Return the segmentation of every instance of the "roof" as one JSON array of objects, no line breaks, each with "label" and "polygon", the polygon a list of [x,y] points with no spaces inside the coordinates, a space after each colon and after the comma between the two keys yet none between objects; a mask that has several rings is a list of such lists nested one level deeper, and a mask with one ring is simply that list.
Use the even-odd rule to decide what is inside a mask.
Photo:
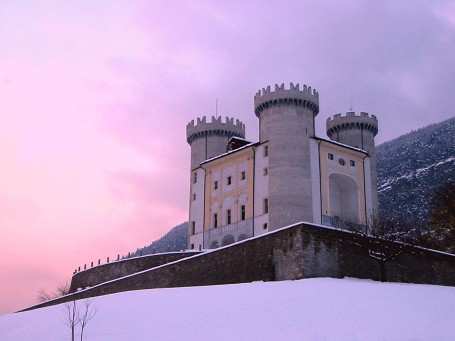
[{"label": "roof", "polygon": [[241,147],[216,156],[208,159],[200,163],[200,165],[205,164],[218,159],[235,153],[239,151],[247,149],[247,148],[255,146],[260,144],[260,142],[253,142],[255,143],[250,143],[245,145]]},{"label": "roof", "polygon": [[336,145],[342,147],[362,153],[368,155],[370,154],[365,150],[358,148],[345,144],[335,141],[315,136],[313,138],[317,140],[323,141],[328,143]]},{"label": "roof", "polygon": [[237,140],[249,143],[250,143],[252,142],[244,138],[242,138],[238,136],[233,136],[229,138],[228,143],[233,140]]}]

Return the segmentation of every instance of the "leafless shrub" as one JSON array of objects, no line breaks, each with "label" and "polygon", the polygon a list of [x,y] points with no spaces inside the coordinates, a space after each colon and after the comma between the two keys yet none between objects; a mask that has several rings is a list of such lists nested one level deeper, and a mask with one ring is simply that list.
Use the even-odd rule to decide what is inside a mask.
[{"label": "leafless shrub", "polygon": [[75,341],[75,331],[76,327],[80,324],[78,308],[76,301],[75,300],[65,304],[66,316],[66,321],[65,319],[66,324],[70,330],[71,332],[71,341]]},{"label": "leafless shrub", "polygon": [[83,338],[84,332],[88,324],[95,316],[97,312],[96,308],[92,306],[92,302],[88,300],[84,300],[84,306],[80,312],[79,310],[78,317],[79,323],[81,328],[80,339],[80,341],[83,341]]}]

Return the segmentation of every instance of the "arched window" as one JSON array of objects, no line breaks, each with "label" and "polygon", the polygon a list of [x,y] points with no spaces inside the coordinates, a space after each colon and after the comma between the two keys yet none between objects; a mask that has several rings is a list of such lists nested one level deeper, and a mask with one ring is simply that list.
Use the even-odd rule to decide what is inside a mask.
[{"label": "arched window", "polygon": [[330,216],[339,218],[345,221],[353,223],[359,223],[359,214],[358,191],[356,182],[351,178],[345,175],[339,174],[331,174],[329,178],[329,198]]}]

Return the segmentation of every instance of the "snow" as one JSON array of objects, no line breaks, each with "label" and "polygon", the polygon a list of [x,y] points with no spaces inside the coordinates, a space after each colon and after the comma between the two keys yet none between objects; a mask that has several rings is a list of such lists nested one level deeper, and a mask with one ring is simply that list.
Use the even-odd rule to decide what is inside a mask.
[{"label": "snow", "polygon": [[455,157],[450,157],[438,162],[436,162],[426,167],[420,168],[408,173],[398,177],[394,177],[386,179],[385,181],[378,186],[378,192],[382,192],[390,189],[392,185],[396,183],[402,179],[408,179],[417,178],[421,177],[424,173],[429,171],[430,169],[435,168],[450,162],[454,162],[455,161]]},{"label": "snow", "polygon": [[224,153],[208,159],[207,159],[199,164],[202,165],[208,163],[212,161],[226,156],[237,152],[248,148],[253,146],[259,144],[259,142],[252,142],[241,147]]},{"label": "snow", "polygon": [[139,256],[129,257],[122,258],[118,260],[116,259],[112,260],[109,262],[98,264],[94,264],[93,266],[89,266],[85,269],[82,268],[81,270],[75,272],[74,274],[78,274],[83,272],[107,265],[109,265],[115,263],[119,263],[132,260],[135,259],[145,258],[153,256],[167,255],[171,254],[192,253],[198,254],[201,251],[193,250],[185,250],[181,251],[173,251],[156,253],[143,255]]},{"label": "snow", "polygon": [[314,139],[319,140],[326,142],[343,147],[349,149],[357,151],[368,155],[368,153],[366,150],[349,145],[343,143],[337,142],[339,141],[330,140],[323,138],[315,136]]},{"label": "snow", "polygon": [[[311,340],[366,341],[431,340],[446,341],[455,339],[454,319],[455,313],[455,288],[438,286],[373,282],[368,280],[319,278],[293,281],[223,285],[203,287],[156,289],[126,292],[90,299],[98,312],[86,329],[86,340],[94,341],[143,340],[262,340]],[[58,305],[27,312],[0,316],[0,340],[69,340],[68,330],[64,323],[64,305]]]}]

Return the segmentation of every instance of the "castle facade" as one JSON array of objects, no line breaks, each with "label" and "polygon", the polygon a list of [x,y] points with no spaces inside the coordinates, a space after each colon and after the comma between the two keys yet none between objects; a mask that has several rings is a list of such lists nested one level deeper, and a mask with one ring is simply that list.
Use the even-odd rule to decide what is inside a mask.
[{"label": "castle facade", "polygon": [[205,116],[187,124],[187,141],[191,147],[191,171],[188,248],[202,250],[226,245],[301,221],[350,229],[364,230],[370,225],[377,211],[376,163],[374,138],[379,130],[376,116],[365,113],[348,112],[344,114],[337,114],[326,121],[328,140],[315,135],[315,119],[319,111],[319,93],[309,86],[290,83],[289,89],[282,84],[276,85],[273,91],[270,86],[257,92],[254,98],[254,111],[259,121],[259,141],[251,142],[245,139],[245,126],[241,121],[230,118],[213,117],[209,123]]}]

